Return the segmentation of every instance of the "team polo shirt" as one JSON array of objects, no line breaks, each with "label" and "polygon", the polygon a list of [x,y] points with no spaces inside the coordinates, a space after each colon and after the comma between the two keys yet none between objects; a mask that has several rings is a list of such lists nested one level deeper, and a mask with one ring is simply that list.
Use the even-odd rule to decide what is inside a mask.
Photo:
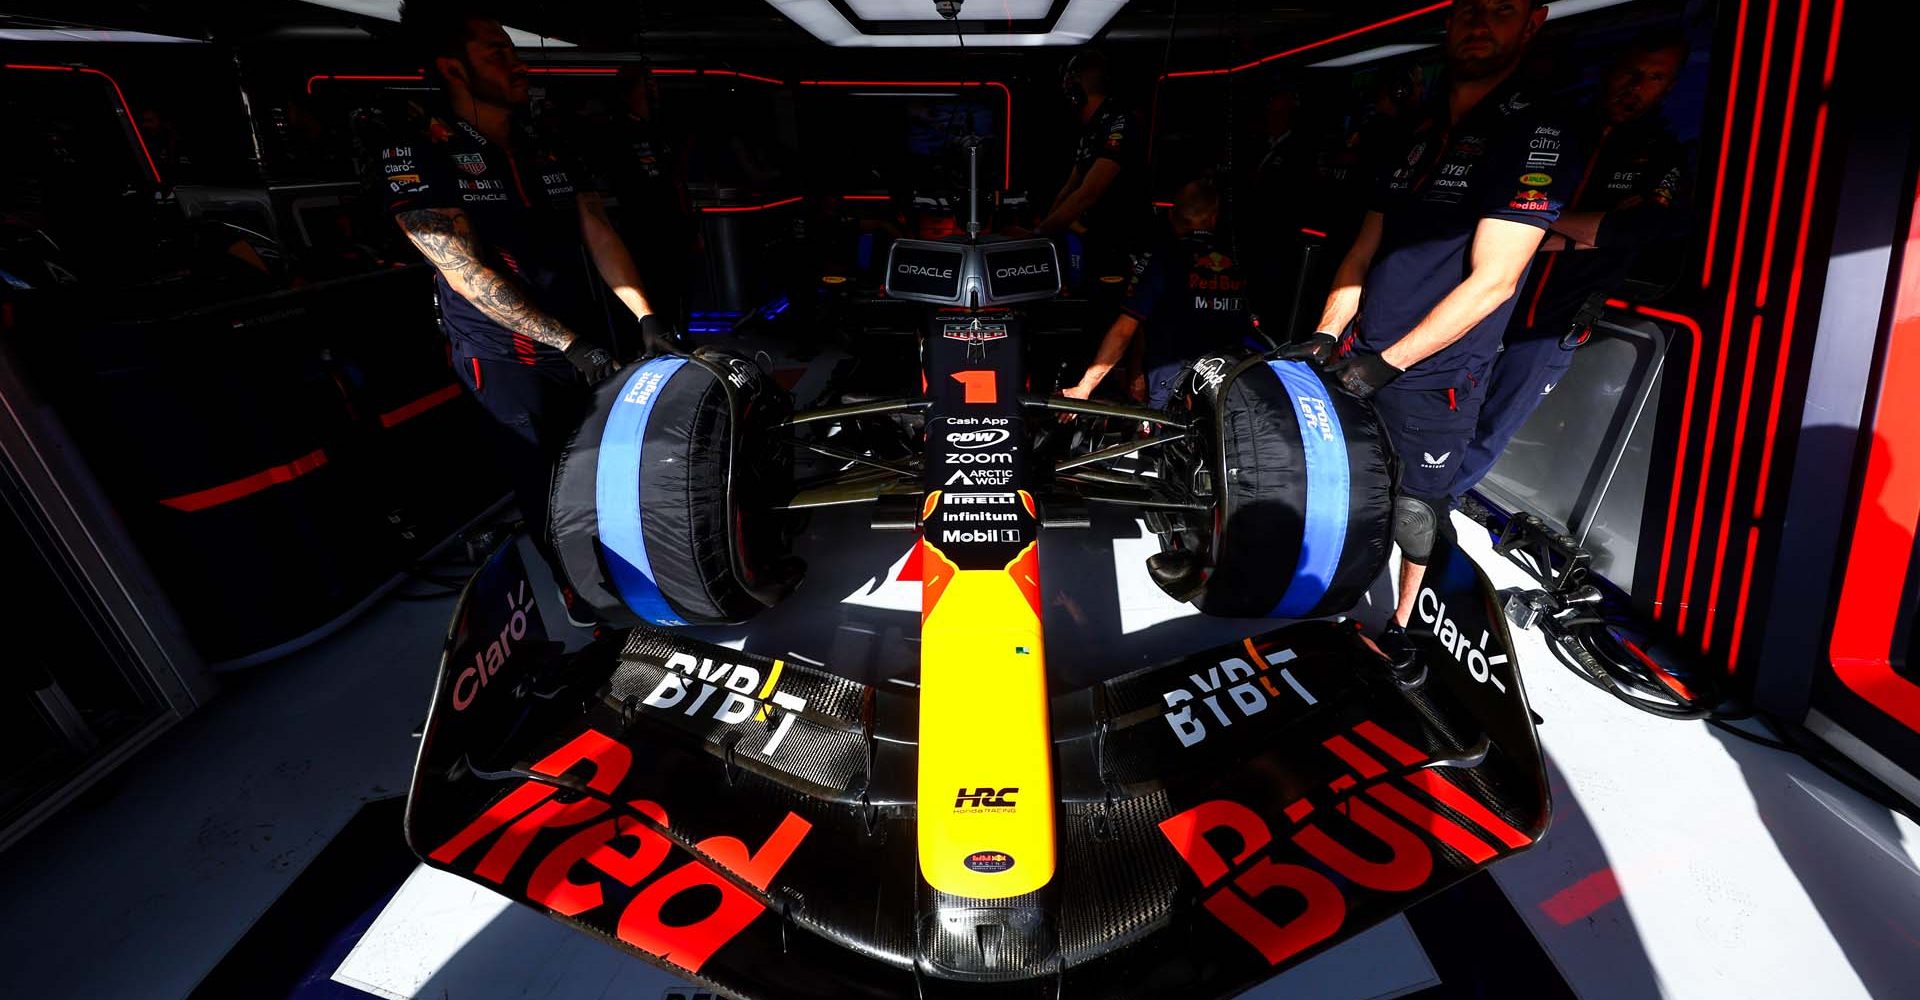
[{"label": "team polo shirt", "polygon": [[[1558,106],[1510,82],[1495,89],[1456,122],[1448,121],[1444,87],[1435,106],[1401,143],[1400,154],[1382,164],[1373,207],[1384,214],[1382,238],[1365,281],[1356,333],[1356,349],[1379,354],[1408,333],[1470,273],[1473,236],[1482,219],[1502,219],[1546,229],[1555,221],[1577,187],[1582,164],[1570,117]],[[1518,296],[1507,300],[1459,340],[1417,364],[1400,379],[1406,388],[1454,386],[1463,375],[1480,380],[1496,353]]]},{"label": "team polo shirt", "polygon": [[[419,209],[459,208],[466,214],[491,267],[515,278],[535,305],[564,323],[576,334],[599,340],[576,196],[585,175],[526,127],[516,123],[511,151],[489,140],[465,119],[437,111],[380,150],[375,167],[387,210],[395,215]],[[437,276],[436,285],[443,326],[458,352],[471,357],[559,368],[569,365],[560,351],[498,325]]]}]

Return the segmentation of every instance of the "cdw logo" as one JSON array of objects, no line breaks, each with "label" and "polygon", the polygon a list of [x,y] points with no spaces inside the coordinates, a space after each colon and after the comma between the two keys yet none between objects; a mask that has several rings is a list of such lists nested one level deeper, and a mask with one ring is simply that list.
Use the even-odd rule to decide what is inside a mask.
[{"label": "cdw logo", "polygon": [[[503,886],[536,840],[545,838],[547,852],[524,878],[523,897],[562,916],[575,917],[605,909],[593,923],[633,947],[696,974],[716,951],[748,927],[767,907],[741,883],[764,891],[792,856],[812,827],[790,811],[756,850],[744,838],[714,834],[694,845],[713,865],[698,859],[670,867],[676,847],[654,827],[670,827],[666,808],[650,800],[632,799],[631,810],[609,816],[610,804],[597,798],[557,799],[558,787],[531,779],[518,786],[427,856],[436,863],[451,866],[492,839],[478,863],[464,869],[474,878]],[[614,795],[632,768],[632,750],[590,728],[531,767],[536,773],[553,776],[587,771],[586,788],[605,796]],[[703,912],[707,915],[686,923],[689,912]]]},{"label": "cdw logo", "polygon": [[990,787],[975,788],[970,792],[964,787],[957,790],[954,809],[971,807],[978,808],[1007,808],[1015,805],[1013,797],[1019,791],[1018,787],[1001,788],[997,790]]},{"label": "cdw logo", "polygon": [[[1533,839],[1495,815],[1486,805],[1433,769],[1417,769],[1393,780],[1372,783],[1332,807],[1344,816],[1340,839],[1313,823],[1304,822],[1317,808],[1308,797],[1285,806],[1284,818],[1295,826],[1280,845],[1266,819],[1238,802],[1214,799],[1160,822],[1161,831],[1203,885],[1203,908],[1276,965],[1335,936],[1346,921],[1347,901],[1339,883],[1316,868],[1276,860],[1276,854],[1301,852],[1355,886],[1383,893],[1409,893],[1424,887],[1434,871],[1433,850],[1421,830],[1478,866],[1503,853],[1487,840],[1488,836],[1510,850],[1527,847]],[[1427,762],[1427,756],[1370,721],[1355,726],[1352,733],[1405,769]],[[1322,743],[1365,782],[1388,774],[1388,768],[1358,742],[1338,734]],[[1476,833],[1408,791],[1416,790],[1479,828]],[[1328,786],[1335,793],[1355,788],[1355,777],[1343,773]],[[1344,832],[1356,827],[1368,836],[1360,839]],[[1229,855],[1220,848],[1238,843]]]}]

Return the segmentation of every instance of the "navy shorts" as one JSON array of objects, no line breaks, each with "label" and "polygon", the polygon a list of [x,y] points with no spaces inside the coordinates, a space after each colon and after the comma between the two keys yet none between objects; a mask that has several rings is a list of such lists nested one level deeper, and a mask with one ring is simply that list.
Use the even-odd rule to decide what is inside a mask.
[{"label": "navy shorts", "polygon": [[456,374],[494,423],[496,455],[512,481],[515,496],[534,542],[543,555],[548,554],[547,519],[552,463],[585,415],[591,399],[587,384],[571,366],[532,366],[456,353],[453,359]]},{"label": "navy shorts", "polygon": [[1473,436],[1484,396],[1481,386],[1462,371],[1454,384],[1406,387],[1396,381],[1380,389],[1370,398],[1383,428],[1395,448],[1400,464],[1400,493],[1427,501],[1443,511],[1449,505],[1455,481]]}]

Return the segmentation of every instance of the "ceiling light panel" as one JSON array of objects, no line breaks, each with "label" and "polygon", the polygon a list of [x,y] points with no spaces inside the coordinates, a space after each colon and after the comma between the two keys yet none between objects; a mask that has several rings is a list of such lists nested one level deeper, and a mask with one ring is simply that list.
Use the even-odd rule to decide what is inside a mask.
[{"label": "ceiling light panel", "polygon": [[[845,0],[845,4],[861,21],[942,21],[932,0]],[[965,0],[958,16],[960,20],[1037,20],[1045,17],[1052,6],[1051,0]]]},{"label": "ceiling light panel", "polygon": [[[932,0],[843,0],[859,21],[919,21],[921,11],[929,15],[925,33],[866,34],[827,0],[767,0],[772,7],[823,42],[839,47],[957,47],[960,43],[951,26],[933,13]],[[969,33],[965,40],[966,47],[1000,47],[1065,46],[1083,44],[1099,32],[1124,5],[1126,0],[1068,0],[1051,32],[997,33]],[[960,16],[964,20],[985,22],[1005,20],[1012,11],[1014,20],[1043,20],[1052,5],[1042,0],[968,0]],[[860,12],[863,6],[881,15],[871,19]],[[912,11],[911,16],[898,15],[895,11]]]}]

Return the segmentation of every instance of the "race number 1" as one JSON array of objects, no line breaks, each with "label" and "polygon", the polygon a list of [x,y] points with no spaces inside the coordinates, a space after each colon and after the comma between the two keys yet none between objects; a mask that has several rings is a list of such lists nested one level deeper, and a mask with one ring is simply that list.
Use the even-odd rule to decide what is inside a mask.
[{"label": "race number 1", "polygon": [[964,404],[997,404],[996,374],[993,370],[973,369],[953,373],[951,377],[962,383],[964,390]]}]

